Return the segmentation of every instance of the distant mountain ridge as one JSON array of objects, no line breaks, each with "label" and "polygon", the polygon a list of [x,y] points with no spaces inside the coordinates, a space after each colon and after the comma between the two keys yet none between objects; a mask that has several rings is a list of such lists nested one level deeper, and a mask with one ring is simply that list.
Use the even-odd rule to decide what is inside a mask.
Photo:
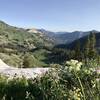
[{"label": "distant mountain ridge", "polygon": [[[72,42],[68,44],[67,43],[65,44],[57,45],[54,47],[59,48],[67,49],[74,50],[77,43],[77,40],[80,44],[81,49],[85,43],[87,39],[89,34],[87,35],[82,37],[76,40],[75,40]],[[100,32],[96,32],[98,33],[95,33],[96,43],[95,48],[96,46],[96,48],[99,52],[100,54]]]},{"label": "distant mountain ridge", "polygon": [[[42,43],[43,42],[45,45],[46,41],[47,43],[48,41],[47,46],[49,43],[55,45],[62,44],[66,44],[66,43],[68,44],[76,40],[89,34],[91,32],[89,31],[85,32],[81,31],[67,32],[54,32],[43,29],[30,28],[30,29],[19,28],[9,25],[2,21],[0,21],[0,25],[1,33],[3,30],[5,34],[5,31],[7,35],[11,35],[12,37],[12,34],[14,39],[18,37],[15,37],[15,35],[19,36],[20,37],[22,35],[24,38],[23,38],[24,40],[26,36],[30,35],[30,34],[33,35],[34,35],[33,38],[36,39],[34,38],[35,35],[38,39],[38,42],[40,38],[41,41],[43,41],[39,43]],[[98,31],[94,30],[91,31],[93,32],[98,33]],[[19,34],[20,33],[24,33],[26,34],[25,37],[24,36],[24,34]],[[10,30],[10,32],[12,33],[8,34]],[[33,43],[36,44],[36,41]],[[17,34],[15,34],[16,32]],[[31,33],[29,34],[27,33]],[[18,39],[19,41],[19,38]]]},{"label": "distant mountain ridge", "polygon": [[[46,38],[47,36],[50,40],[55,41],[53,42],[57,45],[58,44],[65,44],[68,43],[66,44],[73,42],[73,41],[85,36],[89,34],[90,34],[91,31],[88,31],[84,32],[80,31],[68,32],[56,32],[48,31],[44,29],[35,29],[33,32],[39,33],[45,36]],[[92,32],[98,33],[98,31],[94,30],[92,30]],[[32,32],[32,29],[29,29],[29,32]]]}]

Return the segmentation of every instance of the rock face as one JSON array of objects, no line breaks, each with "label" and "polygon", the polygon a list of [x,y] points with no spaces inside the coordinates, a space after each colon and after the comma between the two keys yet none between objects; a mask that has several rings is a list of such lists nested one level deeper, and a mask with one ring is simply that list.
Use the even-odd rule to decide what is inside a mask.
[{"label": "rock face", "polygon": [[11,67],[6,64],[0,59],[0,69],[4,69],[2,70],[7,69],[9,69]]},{"label": "rock face", "polygon": [[44,75],[45,73],[49,71],[49,68],[17,68],[11,67],[6,64],[0,59],[0,74],[6,76],[10,78],[17,77],[22,78],[20,77],[24,77],[28,79],[29,78],[35,78],[35,77]]}]

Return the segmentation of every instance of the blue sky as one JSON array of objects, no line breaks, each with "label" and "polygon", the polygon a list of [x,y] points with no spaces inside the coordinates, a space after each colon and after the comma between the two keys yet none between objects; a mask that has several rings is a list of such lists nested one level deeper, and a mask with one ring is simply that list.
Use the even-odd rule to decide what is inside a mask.
[{"label": "blue sky", "polygon": [[100,0],[0,0],[0,20],[2,20],[6,22],[11,25],[28,28],[31,27],[38,28],[42,28],[53,31],[73,31],[77,30],[82,31],[95,30],[93,29],[98,30],[100,31]]}]

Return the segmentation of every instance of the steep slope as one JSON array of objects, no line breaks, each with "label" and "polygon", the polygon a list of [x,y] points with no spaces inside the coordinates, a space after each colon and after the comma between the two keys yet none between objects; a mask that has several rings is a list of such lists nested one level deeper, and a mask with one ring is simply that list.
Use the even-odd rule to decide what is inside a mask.
[{"label": "steep slope", "polygon": [[27,29],[28,32],[37,34],[43,38],[48,41],[51,41],[53,45],[54,44],[55,46],[56,42],[55,37],[55,33],[50,31],[47,31],[43,29],[37,29],[33,28],[31,29]]},{"label": "steep slope", "polygon": [[[4,60],[8,65],[16,66],[17,67],[22,66],[24,56],[27,52],[29,55],[29,56],[32,55],[34,56],[34,52],[35,52],[34,50],[38,49],[38,52],[41,52],[41,48],[50,47],[53,45],[53,42],[47,38],[43,36],[41,36],[40,32],[39,34],[37,33],[38,34],[31,32],[33,33],[26,31],[26,29],[14,27],[9,25],[2,21],[0,21],[0,58]],[[42,64],[44,64],[42,60],[40,64],[38,63],[37,63],[32,67],[37,66],[45,66]],[[40,59],[38,58],[33,58],[36,60],[34,61],[40,62]],[[44,58],[44,55],[40,55],[43,56]],[[46,48],[45,51],[47,51]]]},{"label": "steep slope", "polygon": [[5,23],[0,21],[0,44],[6,43],[5,44],[14,42],[12,43],[16,44],[23,45],[23,44],[28,46],[30,42],[30,47],[33,43],[35,45],[33,46],[38,46],[38,43],[40,45],[44,45],[42,46],[47,45],[51,45],[52,43],[48,40],[47,39],[42,37],[41,35],[27,32],[25,29],[14,27],[9,25]]}]

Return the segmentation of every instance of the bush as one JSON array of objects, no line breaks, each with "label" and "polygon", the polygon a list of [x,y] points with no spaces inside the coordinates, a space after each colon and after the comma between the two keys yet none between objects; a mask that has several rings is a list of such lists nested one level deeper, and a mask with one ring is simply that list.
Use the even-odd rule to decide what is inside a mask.
[{"label": "bush", "polygon": [[89,66],[88,67],[82,64],[82,63],[75,60],[73,60],[66,62],[63,66],[57,67],[55,68],[57,69],[52,69],[50,72],[46,73],[43,77],[39,77],[32,79],[25,79],[24,77],[20,79],[21,78],[15,78],[11,79],[4,77],[0,77],[0,100],[99,100],[100,92],[100,87],[99,85],[100,81],[99,76],[100,78],[100,72],[98,71],[94,71],[94,69]]},{"label": "bush", "polygon": [[33,64],[34,60],[34,56],[33,56],[30,54],[25,54],[23,61],[23,68],[30,68],[34,66],[34,62]]}]

